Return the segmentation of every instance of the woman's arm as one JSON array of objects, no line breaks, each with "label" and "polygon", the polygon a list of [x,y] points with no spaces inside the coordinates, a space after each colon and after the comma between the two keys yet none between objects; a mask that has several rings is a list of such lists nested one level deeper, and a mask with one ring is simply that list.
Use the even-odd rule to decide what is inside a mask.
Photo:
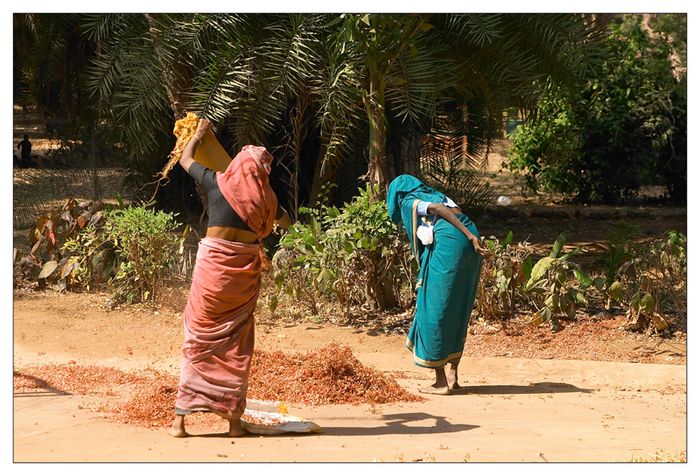
[{"label": "woman's arm", "polygon": [[197,148],[201,142],[204,135],[212,127],[212,123],[209,120],[202,118],[199,122],[196,130],[181,155],[179,163],[187,173],[194,160],[194,156]]},{"label": "woman's arm", "polygon": [[429,203],[428,210],[429,214],[435,214],[448,221],[462,232],[469,240],[472,244],[476,252],[481,256],[485,256],[486,252],[486,249],[482,247],[478,238],[468,230],[460,220],[450,211],[446,205],[437,203]]}]

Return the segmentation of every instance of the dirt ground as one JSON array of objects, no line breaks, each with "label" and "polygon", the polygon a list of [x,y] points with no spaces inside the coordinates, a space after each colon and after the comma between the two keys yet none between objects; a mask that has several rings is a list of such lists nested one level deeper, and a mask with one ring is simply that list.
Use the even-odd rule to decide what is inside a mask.
[{"label": "dirt ground", "polygon": [[[462,391],[449,397],[429,396],[422,402],[379,405],[289,405],[292,414],[313,420],[325,430],[320,435],[288,435],[231,439],[220,436],[226,425],[201,431],[186,439],[173,439],[162,429],[151,429],[115,422],[95,409],[117,398],[119,389],[110,395],[78,394],[48,388],[38,391],[15,391],[13,398],[13,461],[18,462],[297,462],[415,462],[580,462],[685,461],[687,432],[686,342],[684,333],[666,340],[622,331],[622,317],[580,316],[557,333],[516,320],[502,326],[476,320],[471,325],[461,369]],[[166,296],[158,307],[126,306],[110,311],[103,305],[107,296],[99,293],[13,292],[13,366],[16,371],[41,364],[96,365],[134,371],[156,368],[177,375],[182,335],[181,312],[186,294],[186,285]],[[527,240],[545,253],[560,232],[568,232],[568,244],[586,249],[581,259],[590,263],[600,251],[595,242],[605,240],[619,222],[637,224],[641,239],[660,236],[669,228],[687,232],[687,208],[654,205],[654,190],[645,191],[636,202],[619,207],[585,206],[558,203],[555,197],[523,195],[515,178],[501,170],[506,144],[498,144],[484,172],[495,194],[512,198],[511,207],[488,206],[476,220],[482,235],[502,238],[512,229],[515,241]],[[281,321],[269,315],[261,301],[256,332],[256,347],[263,350],[308,351],[334,341],[349,345],[360,362],[396,376],[400,385],[414,393],[428,382],[432,373],[413,365],[410,354],[403,346],[410,315],[397,316],[397,324],[389,329],[368,319],[351,326],[324,323],[302,313]],[[13,170],[13,246],[25,251],[29,247],[27,228],[40,213],[72,196],[88,193],[94,176],[83,170],[42,168]],[[14,138],[27,131],[38,155],[48,155],[56,146],[33,117],[22,118],[15,110]],[[123,170],[101,168],[97,177],[104,199],[127,194],[120,186]]]},{"label": "dirt ground", "polygon": [[[302,461],[351,462],[395,461],[480,462],[571,462],[652,460],[662,453],[677,461],[686,452],[686,349],[683,339],[662,341],[649,337],[617,333],[618,322],[611,319],[594,327],[605,330],[606,340],[594,345],[583,321],[555,334],[511,328],[497,331],[484,324],[474,323],[461,367],[461,379],[466,388],[453,396],[428,396],[424,402],[383,405],[290,405],[290,413],[313,420],[325,430],[321,435],[252,437],[229,439],[219,435],[225,428],[212,428],[185,439],[173,439],[162,429],[151,429],[116,423],[93,409],[113,397],[64,393],[48,389],[40,392],[18,392],[14,394],[14,462],[118,462],[208,462],[287,462]],[[105,294],[63,294],[47,291],[14,294],[14,370],[51,363],[110,366],[125,370],[157,368],[177,375],[182,332],[180,313],[176,306],[129,306],[109,312],[104,306]],[[256,346],[262,350],[307,351],[334,341],[350,345],[357,359],[383,372],[401,372],[397,381],[412,393],[427,383],[431,372],[413,365],[410,354],[403,347],[405,335],[377,333],[367,329],[316,324],[287,325],[262,319],[256,329]],[[556,349],[556,355],[547,354],[547,348]]]}]

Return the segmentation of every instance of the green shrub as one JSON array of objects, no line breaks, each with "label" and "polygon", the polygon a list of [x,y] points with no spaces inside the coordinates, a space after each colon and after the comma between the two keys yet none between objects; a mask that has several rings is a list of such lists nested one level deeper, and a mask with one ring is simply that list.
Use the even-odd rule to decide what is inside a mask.
[{"label": "green shrub", "polygon": [[511,170],[522,175],[528,188],[533,191],[556,192],[575,195],[580,178],[572,169],[580,153],[581,138],[574,123],[573,111],[567,98],[561,88],[550,82],[545,82],[537,107],[537,117],[529,120],[518,126],[510,136],[512,143],[509,151],[508,166]]},{"label": "green shrub", "polygon": [[173,233],[179,225],[172,214],[140,207],[132,207],[108,212],[102,232],[105,240],[113,243],[115,254],[117,258],[117,268],[115,274],[108,283],[117,301],[133,302],[154,299],[166,273],[175,269],[181,240]]},{"label": "green shrub", "polygon": [[687,317],[687,237],[683,234],[672,230],[667,232],[666,236],[636,248],[628,260],[620,268],[615,287],[617,298],[627,309],[628,325],[629,329],[637,331],[649,331],[662,333],[670,328],[669,315],[673,314],[682,320]]},{"label": "green shrub", "polygon": [[502,242],[494,237],[484,240],[489,252],[485,257],[483,261],[475,310],[481,317],[488,320],[512,318],[516,312],[526,310],[529,303],[524,294],[523,287],[529,278],[532,270],[532,250],[528,242],[512,243],[513,234],[511,230]]},{"label": "green shrub", "polygon": [[101,228],[90,224],[76,236],[65,243],[62,250],[69,258],[71,271],[67,278],[70,284],[70,288],[76,287],[88,290],[106,283],[110,278],[114,276],[117,263],[117,258],[114,247],[113,242],[105,239]]},{"label": "green shrub", "polygon": [[607,43],[607,59],[599,70],[593,72],[584,85],[571,92],[548,82],[544,82],[536,114],[514,132],[508,167],[525,175],[527,185],[532,189],[559,192],[581,202],[597,201],[605,203],[614,203],[636,194],[642,185],[665,185],[672,200],[678,203],[686,202],[686,85],[685,74],[676,79],[670,59],[673,47],[661,36],[652,38],[642,29],[640,16],[628,17],[621,25],[613,25]]},{"label": "green shrub", "polygon": [[[595,282],[588,276],[570,259],[581,251],[578,248],[562,254],[566,236],[561,233],[555,242],[549,255],[537,261],[532,268],[529,279],[525,285],[524,290],[531,298],[538,310],[534,317],[534,322],[549,322],[553,331],[557,331],[561,329],[558,317],[565,316],[569,319],[574,319],[577,307],[582,305],[588,307],[588,299],[585,291]],[[602,287],[603,280],[601,279],[594,283],[598,287]]]},{"label": "green shrub", "polygon": [[409,275],[410,282],[412,264],[406,243],[396,226],[389,219],[385,202],[381,200],[371,202],[369,187],[340,209],[323,205],[316,209],[305,209],[299,210],[308,217],[308,223],[295,223],[280,241],[280,249],[273,258],[275,282],[279,288],[306,305],[314,313],[318,312],[317,303],[321,297],[333,299],[344,305],[348,316],[350,306],[367,304],[372,309],[390,309],[400,305],[400,295]]},{"label": "green shrub", "polygon": [[88,226],[76,237],[66,242],[62,250],[70,257],[72,282],[85,289],[105,283],[112,294],[115,302],[136,302],[154,300],[164,278],[171,274],[178,272],[177,267],[183,255],[183,243],[189,228],[180,236],[174,233],[179,225],[172,214],[141,207],[131,207],[108,211],[104,217],[104,224],[100,227]]}]

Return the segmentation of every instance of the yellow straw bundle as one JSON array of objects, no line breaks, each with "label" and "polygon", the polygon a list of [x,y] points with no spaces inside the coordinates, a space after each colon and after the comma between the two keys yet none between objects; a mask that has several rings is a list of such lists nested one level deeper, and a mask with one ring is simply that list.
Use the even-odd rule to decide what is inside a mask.
[{"label": "yellow straw bundle", "polygon": [[[231,159],[210,129],[204,136],[200,144],[195,153],[194,160],[205,166],[221,172],[225,171]],[[197,129],[199,118],[196,114],[189,112],[186,117],[176,121],[173,132],[177,139],[175,147],[171,153],[168,161],[160,173],[160,178],[165,179],[173,168],[180,158],[182,153]]]}]

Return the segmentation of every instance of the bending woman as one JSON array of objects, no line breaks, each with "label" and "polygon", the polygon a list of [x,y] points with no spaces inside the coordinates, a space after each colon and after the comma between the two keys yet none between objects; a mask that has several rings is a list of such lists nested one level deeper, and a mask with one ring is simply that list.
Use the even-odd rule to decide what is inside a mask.
[{"label": "bending woman", "polygon": [[185,415],[198,411],[213,412],[229,421],[229,436],[240,436],[244,434],[240,419],[245,409],[250,365],[254,347],[254,324],[253,315],[260,288],[262,239],[270,233],[276,220],[283,227],[290,226],[289,216],[279,207],[277,199],[269,184],[269,176],[273,156],[263,147],[245,146],[223,173],[204,167],[193,159],[196,150],[212,123],[202,118],[195,133],[182,154],[180,164],[194,179],[207,196],[209,221],[206,235],[199,244],[189,297],[183,314],[184,334],[181,369],[174,420],[170,432],[175,437],[186,437]]},{"label": "bending woman", "polygon": [[[419,273],[416,288],[416,311],[406,344],[407,348],[412,351],[415,365],[435,369],[435,382],[421,392],[446,395],[458,388],[458,367],[464,348],[468,324],[475,299],[484,248],[480,244],[478,231],[474,223],[449,198],[410,175],[401,175],[392,181],[388,188],[387,204],[390,217],[395,224],[402,223],[408,236],[412,251],[419,265]],[[449,382],[444,368],[450,362],[450,376]]]}]

